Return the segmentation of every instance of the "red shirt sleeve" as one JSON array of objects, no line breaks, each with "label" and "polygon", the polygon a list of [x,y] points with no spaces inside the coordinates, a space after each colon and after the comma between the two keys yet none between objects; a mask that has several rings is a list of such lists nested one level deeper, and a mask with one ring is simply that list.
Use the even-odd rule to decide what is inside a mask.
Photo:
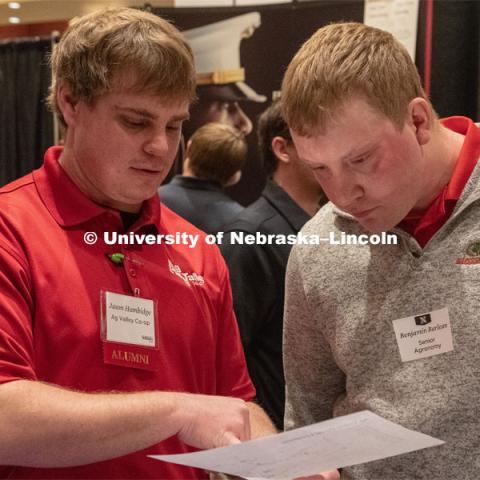
[{"label": "red shirt sleeve", "polygon": [[9,245],[4,232],[0,232],[0,383],[21,379],[35,380],[32,322],[33,303],[31,282],[27,262]]}]

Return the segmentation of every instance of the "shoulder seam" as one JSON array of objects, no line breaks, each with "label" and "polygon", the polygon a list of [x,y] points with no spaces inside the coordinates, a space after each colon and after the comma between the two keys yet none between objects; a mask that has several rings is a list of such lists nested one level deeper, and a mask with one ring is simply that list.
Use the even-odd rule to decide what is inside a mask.
[{"label": "shoulder seam", "polygon": [[15,259],[19,264],[21,264],[25,271],[29,271],[29,269],[28,265],[24,260],[24,259],[19,256],[16,252],[8,248],[4,245],[0,243],[0,249],[4,251],[9,255]]},{"label": "shoulder seam", "polygon": [[[12,188],[8,189],[9,185],[13,185],[10,183],[0,189],[0,195],[2,194],[6,194],[14,192],[22,188],[30,185],[35,183],[34,182],[33,177],[27,181],[23,183],[23,182],[18,185],[16,185]],[[11,183],[16,183],[15,181]]]}]

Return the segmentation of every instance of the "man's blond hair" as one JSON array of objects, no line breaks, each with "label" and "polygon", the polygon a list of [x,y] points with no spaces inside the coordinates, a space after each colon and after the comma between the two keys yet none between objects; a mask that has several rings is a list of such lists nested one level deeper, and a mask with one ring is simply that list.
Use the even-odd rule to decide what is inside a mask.
[{"label": "man's blond hair", "polygon": [[242,169],[246,161],[247,151],[247,146],[244,134],[240,132],[230,125],[219,123],[208,123],[197,130],[191,137],[187,151],[188,162],[191,171],[195,177],[215,182],[223,186],[226,185],[233,175]]},{"label": "man's blond hair", "polygon": [[65,123],[57,103],[56,97],[58,85],[64,83],[69,87],[75,99],[93,103],[96,98],[114,87],[113,81],[122,78],[122,86],[133,92],[147,93],[161,96],[173,101],[178,100],[192,101],[195,97],[195,74],[192,51],[180,32],[166,20],[147,12],[131,8],[121,7],[100,10],[73,20],[54,49],[51,56],[52,80],[48,102],[65,127]]},{"label": "man's blond hair", "polygon": [[417,70],[407,51],[390,33],[358,23],[335,23],[321,28],[302,46],[289,65],[282,84],[282,99],[284,116],[290,128],[300,135],[309,136],[319,131],[324,131],[327,123],[335,111],[353,96],[359,96],[366,100],[371,106],[385,115],[400,129],[405,123],[409,101],[417,97],[426,98]]}]

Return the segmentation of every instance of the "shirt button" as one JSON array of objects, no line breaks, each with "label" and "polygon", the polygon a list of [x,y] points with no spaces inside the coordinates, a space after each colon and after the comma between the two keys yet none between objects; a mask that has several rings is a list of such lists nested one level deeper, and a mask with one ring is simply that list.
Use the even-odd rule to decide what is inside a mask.
[{"label": "shirt button", "polygon": [[136,277],[136,270],[132,268],[129,269],[129,273],[132,277]]}]

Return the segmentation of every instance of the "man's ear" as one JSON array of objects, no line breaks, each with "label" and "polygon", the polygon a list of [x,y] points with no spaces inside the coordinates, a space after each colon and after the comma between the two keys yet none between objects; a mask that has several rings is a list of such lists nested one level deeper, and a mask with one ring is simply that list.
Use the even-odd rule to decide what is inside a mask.
[{"label": "man's ear", "polygon": [[182,167],[182,174],[185,175],[191,175],[190,163],[190,159],[188,155],[186,155],[183,160]]},{"label": "man's ear", "polygon": [[273,152],[279,161],[286,163],[290,163],[290,158],[289,153],[287,148],[288,142],[284,137],[277,136],[272,139],[271,146]]},{"label": "man's ear", "polygon": [[408,117],[414,129],[419,145],[425,145],[430,141],[432,130],[434,126],[434,113],[429,103],[425,98],[417,97],[410,102],[408,106]]},{"label": "man's ear", "polygon": [[223,186],[226,187],[232,186],[238,183],[240,180],[242,176],[242,171],[240,170],[233,174]]},{"label": "man's ear", "polygon": [[68,127],[74,126],[76,123],[78,111],[78,100],[74,98],[74,97],[69,87],[65,84],[60,84],[57,88],[57,96],[56,98],[58,107],[61,112],[66,123]]},{"label": "man's ear", "polygon": [[192,141],[190,138],[187,142],[186,147],[186,154],[188,154],[191,147]]}]

